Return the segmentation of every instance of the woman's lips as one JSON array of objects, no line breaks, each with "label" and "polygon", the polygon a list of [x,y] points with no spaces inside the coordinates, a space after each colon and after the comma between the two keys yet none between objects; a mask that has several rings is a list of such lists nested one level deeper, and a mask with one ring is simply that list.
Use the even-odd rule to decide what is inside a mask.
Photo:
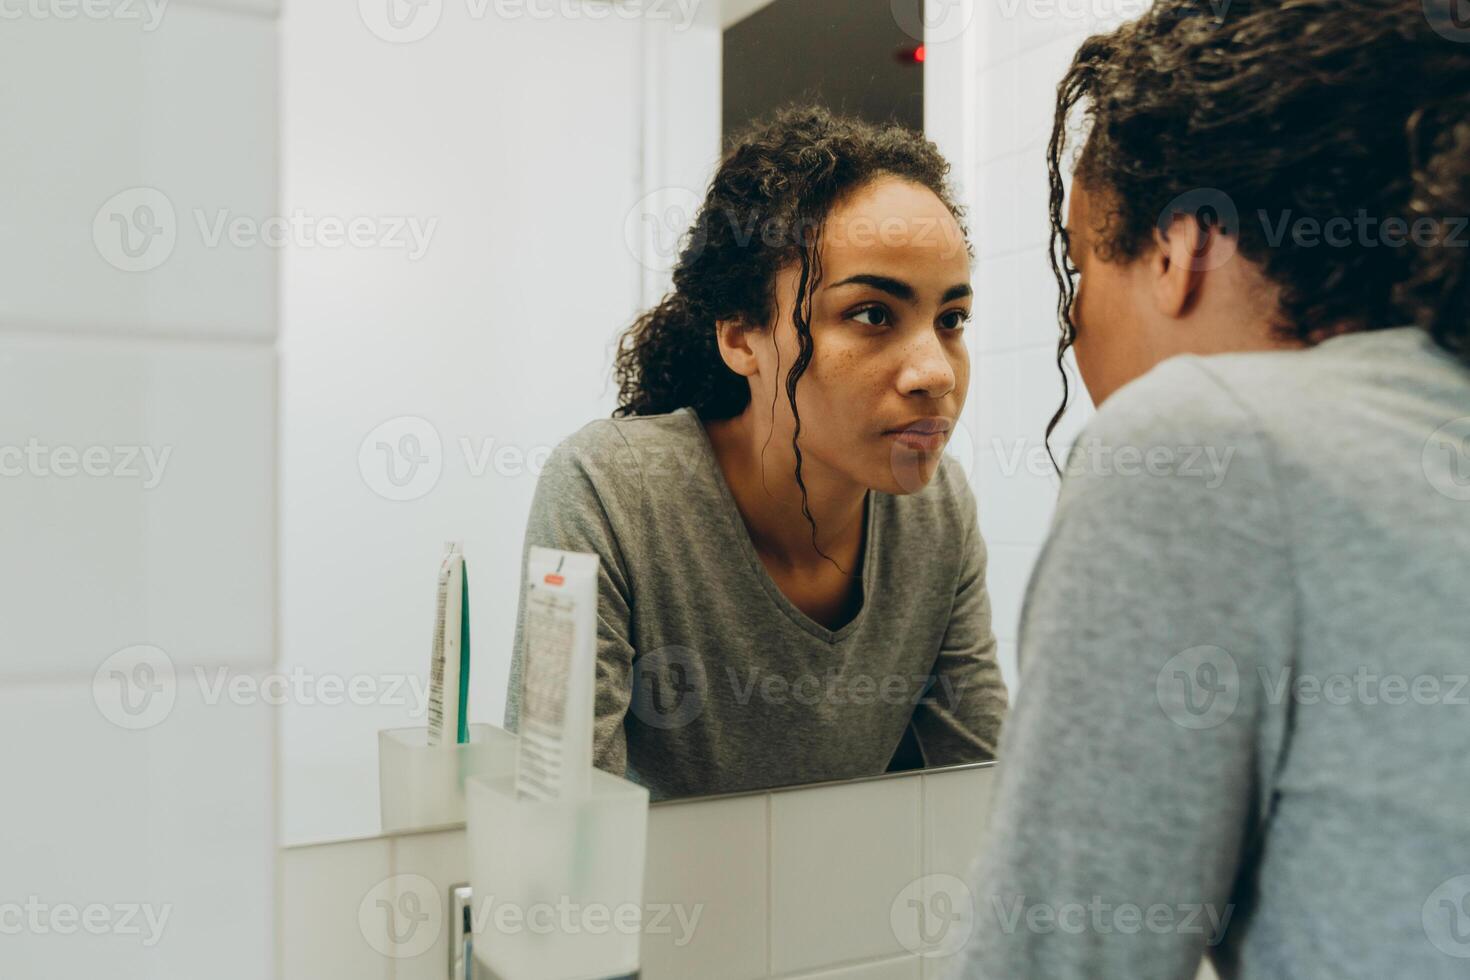
[{"label": "woman's lips", "polygon": [[936,453],[942,450],[948,437],[948,432],[930,432],[914,429],[905,429],[888,433],[888,435],[901,445],[916,452],[929,453]]}]

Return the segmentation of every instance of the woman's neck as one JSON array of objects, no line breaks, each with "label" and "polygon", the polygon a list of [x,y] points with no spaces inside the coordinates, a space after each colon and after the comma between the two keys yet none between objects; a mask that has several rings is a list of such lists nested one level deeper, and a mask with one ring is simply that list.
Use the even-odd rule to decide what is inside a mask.
[{"label": "woman's neck", "polygon": [[[812,546],[812,529],[802,511],[802,494],[795,475],[795,455],[789,436],[771,435],[769,421],[754,421],[749,406],[741,416],[704,423],[715,453],[753,542],[764,558],[791,569],[831,565]],[[862,544],[866,488],[820,465],[804,452],[801,477],[807,488],[807,504],[817,528],[817,545],[845,570],[855,571]]]}]

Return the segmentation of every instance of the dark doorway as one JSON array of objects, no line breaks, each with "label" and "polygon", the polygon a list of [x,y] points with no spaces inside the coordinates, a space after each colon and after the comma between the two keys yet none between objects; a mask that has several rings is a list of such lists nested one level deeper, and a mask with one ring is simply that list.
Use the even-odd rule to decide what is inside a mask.
[{"label": "dark doorway", "polygon": [[890,0],[777,0],[724,31],[723,98],[723,132],[726,141],[747,123],[790,101],[810,101],[878,123],[896,123],[922,133],[924,112],[922,51],[917,40],[900,28]]}]

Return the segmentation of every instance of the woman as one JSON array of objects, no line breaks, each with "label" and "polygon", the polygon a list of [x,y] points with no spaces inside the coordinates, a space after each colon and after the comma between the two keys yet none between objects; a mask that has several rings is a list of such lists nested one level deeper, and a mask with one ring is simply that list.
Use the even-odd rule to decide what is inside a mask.
[{"label": "woman", "polygon": [[[1002,740],[998,798],[974,881],[974,929],[959,977],[1193,978],[1206,951],[1222,978],[1463,978],[1470,958],[1470,603],[1470,338],[1465,217],[1470,214],[1470,48],[1421,0],[1234,0],[1228,5],[1159,0],[1141,19],[1084,42],[1061,84],[1050,158],[1064,338],[1099,409],[1072,455],[1052,529],[1028,589],[1020,637],[1021,682]],[[1084,106],[1086,130],[1064,229],[1062,157],[1073,107]]]},{"label": "woman", "polygon": [[[883,773],[910,731],[925,765],[991,759],[1006,699],[996,662],[975,502],[962,470],[942,453],[964,405],[970,375],[963,326],[971,316],[970,251],[945,179],[948,166],[930,142],[899,128],[881,129],[815,108],[791,108],[739,139],[719,167],[673,275],[674,291],[626,333],[616,362],[622,401],[613,419],[591,423],[557,447],[538,481],[525,543],[596,554],[601,560],[594,756],[597,766],[647,784],[655,799]],[[518,725],[525,637],[518,621],[505,727]]]}]

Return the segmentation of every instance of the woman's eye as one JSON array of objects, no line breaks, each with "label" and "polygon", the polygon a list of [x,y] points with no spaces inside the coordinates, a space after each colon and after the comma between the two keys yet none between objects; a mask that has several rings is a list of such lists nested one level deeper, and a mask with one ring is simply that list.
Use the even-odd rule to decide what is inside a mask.
[{"label": "woman's eye", "polygon": [[[887,324],[888,318],[888,311],[882,307],[875,306],[860,310],[849,317],[870,326],[882,326]],[[876,320],[863,318],[876,316]]]},{"label": "woman's eye", "polygon": [[964,325],[972,320],[973,316],[971,312],[960,310],[955,310],[944,314],[941,318],[941,322],[945,325],[947,329],[954,330],[962,329]]}]

